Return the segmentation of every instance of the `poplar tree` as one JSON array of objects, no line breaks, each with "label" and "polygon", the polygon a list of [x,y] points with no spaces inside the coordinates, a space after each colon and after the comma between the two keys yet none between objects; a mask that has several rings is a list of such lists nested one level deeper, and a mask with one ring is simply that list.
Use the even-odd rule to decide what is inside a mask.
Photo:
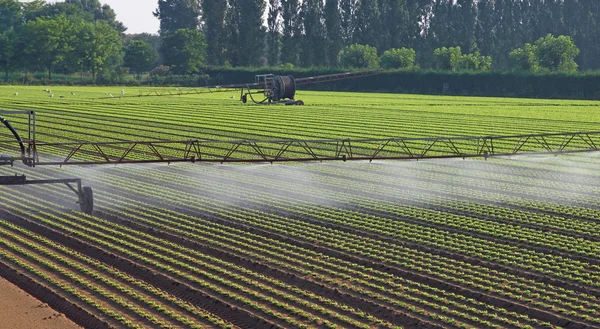
[{"label": "poplar tree", "polygon": [[343,41],[345,46],[349,45],[353,42],[356,23],[357,0],[340,0],[340,25],[342,36]]},{"label": "poplar tree", "polygon": [[455,5],[454,18],[456,25],[455,33],[458,38],[456,45],[469,52],[473,53],[478,50],[477,41],[475,36],[476,14],[476,8],[472,0],[457,0]]},{"label": "poplar tree", "polygon": [[380,30],[381,47],[383,51],[390,49],[411,46],[410,43],[411,38],[409,34],[410,29],[409,16],[406,0],[381,0],[380,4],[381,8],[381,16],[382,28]]},{"label": "poplar tree", "polygon": [[225,29],[225,18],[227,7],[227,0],[204,0],[202,4],[203,14],[203,20],[204,24],[203,28],[207,46],[207,59],[208,64],[216,65],[220,65],[224,64],[224,52],[226,32]]},{"label": "poplar tree", "polygon": [[323,23],[323,3],[319,0],[304,0],[301,8],[301,17],[304,34],[302,37],[301,48],[301,62],[302,66],[306,67],[322,65],[326,65],[326,53],[327,46],[325,32],[325,27]]},{"label": "poplar tree", "polygon": [[581,69],[600,69],[600,61],[597,60],[600,55],[600,38],[597,37],[600,35],[600,2],[596,0],[580,0],[578,1],[580,8],[578,9],[579,13],[577,21],[572,23],[576,26],[573,28],[579,31],[577,33],[574,37],[581,50],[581,55],[578,57],[581,63]]},{"label": "poplar tree", "polygon": [[263,14],[266,8],[265,0],[236,0],[239,7],[239,38],[237,46],[240,48],[239,61],[239,66],[260,66],[264,64],[263,60],[264,56],[265,38],[266,30],[263,25]]},{"label": "poplar tree", "polygon": [[298,14],[300,9],[298,0],[281,0],[282,12],[282,40],[281,59],[282,63],[290,63],[295,65],[298,64],[299,54],[299,44],[301,33],[301,22]]},{"label": "poplar tree", "polygon": [[269,0],[268,14],[267,21],[267,58],[268,64],[272,66],[279,65],[280,61],[281,40],[280,25],[280,14],[282,10],[280,0]]},{"label": "poplar tree", "polygon": [[325,16],[326,38],[328,42],[327,57],[328,64],[332,66],[338,66],[338,55],[344,45],[343,41],[341,23],[340,0],[326,0],[325,9]]},{"label": "poplar tree", "polygon": [[235,66],[240,66],[240,58],[242,50],[240,46],[240,24],[241,16],[239,0],[228,0],[228,5],[226,13],[226,47],[225,52],[227,60],[226,63]]},{"label": "poplar tree", "polygon": [[166,36],[171,35],[180,29],[199,29],[200,25],[200,19],[201,13],[200,0],[158,0],[158,7],[154,13],[152,14],[160,20],[160,32],[161,36]]},{"label": "poplar tree", "polygon": [[380,19],[381,14],[379,8],[378,0],[361,0],[356,12],[356,26],[354,38],[356,43],[374,46],[379,50],[381,50],[381,42],[380,38],[382,29]]}]

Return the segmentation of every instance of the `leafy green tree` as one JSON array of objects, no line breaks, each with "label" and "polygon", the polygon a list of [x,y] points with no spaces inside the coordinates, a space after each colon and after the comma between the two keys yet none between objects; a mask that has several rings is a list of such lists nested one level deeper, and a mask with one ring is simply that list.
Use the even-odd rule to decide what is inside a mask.
[{"label": "leafy green tree", "polygon": [[76,5],[70,3],[62,2],[57,2],[53,3],[45,3],[34,13],[32,13],[32,19],[43,18],[55,18],[59,16],[65,16],[70,19],[83,19],[87,21],[91,21],[95,19],[91,13],[87,13],[80,7]]},{"label": "leafy green tree", "polygon": [[326,39],[328,43],[327,52],[327,62],[332,66],[338,66],[338,55],[344,44],[342,34],[341,21],[340,4],[340,0],[326,0],[325,7],[325,17]]},{"label": "leafy green tree", "polygon": [[14,28],[20,25],[22,20],[22,13],[21,4],[16,0],[0,0],[0,32],[6,31],[12,28]]},{"label": "leafy green tree", "polygon": [[509,55],[511,66],[515,69],[525,71],[533,71],[537,69],[538,65],[536,58],[536,46],[526,43],[523,47],[512,50]]},{"label": "leafy green tree", "polygon": [[159,57],[158,52],[154,49],[152,45],[144,41],[140,40],[134,40],[125,48],[124,65],[132,70],[137,73],[138,79],[141,75],[141,73],[146,72],[150,70],[155,67],[155,64]]},{"label": "leafy green tree", "polygon": [[27,57],[26,62],[26,66],[33,69],[44,68],[48,71],[48,79],[52,79],[52,71],[55,66],[60,63],[67,57],[69,53],[75,49],[74,45],[75,33],[72,23],[63,15],[53,19],[45,18],[39,18],[34,21],[27,23],[23,26],[23,31],[22,38],[27,41],[24,52]]},{"label": "leafy green tree", "polygon": [[415,67],[416,54],[415,50],[405,48],[395,49],[396,48],[385,51],[381,57],[381,67],[388,69],[392,69],[405,68],[409,69]]},{"label": "leafy green tree", "polygon": [[281,11],[282,10],[280,0],[269,0],[267,23],[267,60],[270,66],[274,66],[278,65],[280,61],[281,42],[280,23],[279,19]]},{"label": "leafy green tree", "polygon": [[204,26],[203,30],[205,33],[207,45],[207,63],[215,65],[220,65],[224,64],[224,56],[226,32],[225,29],[225,18],[227,7],[227,0],[204,0],[202,4]]},{"label": "leafy green tree", "polygon": [[162,39],[159,35],[147,33],[141,33],[137,34],[128,34],[123,37],[124,41],[124,45],[127,46],[133,41],[143,41],[151,45],[154,50],[158,53],[159,57],[153,65],[154,67],[162,65],[162,56],[160,52],[161,47],[162,43]]},{"label": "leafy green tree", "polygon": [[166,65],[171,66],[172,72],[176,74],[190,74],[195,72],[199,72],[202,67],[205,63],[206,51],[206,44],[204,34],[196,29],[180,29],[170,36],[164,38],[162,47],[162,51],[164,55],[164,61]]},{"label": "leafy green tree", "polygon": [[345,47],[339,53],[338,60],[341,66],[349,68],[379,68],[379,59],[376,48],[372,46],[366,45],[357,44],[353,44]]},{"label": "leafy green tree", "polygon": [[575,57],[579,54],[579,50],[570,36],[562,36],[554,37],[553,35],[549,34],[535,41],[535,50],[536,58],[540,66],[553,71],[570,72],[577,71],[578,64],[575,61]]},{"label": "leafy green tree", "polygon": [[158,0],[158,7],[154,13],[152,14],[160,20],[160,32],[161,36],[169,36],[174,34],[181,29],[199,29],[200,25],[200,19],[201,13],[200,0]]},{"label": "leafy green tree", "polygon": [[87,71],[91,73],[94,81],[98,74],[109,68],[112,59],[119,62],[118,56],[122,57],[122,42],[119,33],[107,22],[102,20],[98,20],[94,22],[89,22],[81,21],[74,25],[76,33],[75,46],[76,61],[81,70]]},{"label": "leafy green tree", "polygon": [[115,12],[110,6],[106,4],[102,5],[99,0],[65,0],[65,4],[66,3],[72,4],[82,9],[83,11],[92,15],[94,20],[104,20],[119,33],[123,34],[127,29],[121,21],[117,21]]},{"label": "leafy green tree", "polygon": [[34,1],[21,3],[23,16],[23,22],[26,23],[32,21],[33,21],[39,17],[40,17],[39,12],[47,5],[45,1],[43,0],[32,0]]},{"label": "leafy green tree", "polygon": [[457,69],[462,56],[462,51],[460,47],[451,47],[449,48],[443,47],[434,50],[434,55],[435,67],[440,70],[449,70],[453,71]]},{"label": "leafy green tree", "polygon": [[301,35],[301,30],[302,26],[299,13],[300,9],[298,0],[281,0],[282,14],[282,38],[281,61],[283,63],[298,64],[299,60],[299,43]]}]

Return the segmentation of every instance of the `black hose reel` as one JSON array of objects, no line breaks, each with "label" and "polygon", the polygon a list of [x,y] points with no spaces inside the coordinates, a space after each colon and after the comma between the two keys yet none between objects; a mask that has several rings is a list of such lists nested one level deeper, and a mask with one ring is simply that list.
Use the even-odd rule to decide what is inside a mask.
[{"label": "black hose reel", "polygon": [[273,76],[272,81],[270,84],[271,88],[268,96],[269,102],[281,102],[287,99],[289,100],[284,102],[287,105],[305,105],[301,100],[295,101],[296,83],[294,77],[290,75],[291,76]]},{"label": "black hose reel", "polygon": [[[293,76],[281,76],[269,74],[265,75],[256,75],[256,84],[251,86],[247,84],[245,88],[247,92],[242,88],[241,101],[245,104],[248,100],[248,95],[255,104],[274,104],[297,105],[304,105],[303,101],[294,99],[296,92],[296,82]],[[254,99],[253,95],[261,93],[264,95],[264,99],[260,101]],[[251,91],[250,88],[262,89],[258,91]]]}]

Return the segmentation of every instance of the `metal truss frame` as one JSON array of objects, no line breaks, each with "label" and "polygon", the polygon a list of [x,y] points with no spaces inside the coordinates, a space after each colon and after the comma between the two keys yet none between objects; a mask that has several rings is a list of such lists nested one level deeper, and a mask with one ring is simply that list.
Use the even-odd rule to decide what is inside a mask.
[{"label": "metal truss frame", "polygon": [[45,166],[158,163],[195,162],[231,163],[239,162],[244,163],[260,162],[265,163],[301,161],[413,160],[443,158],[461,158],[505,156],[532,154],[557,154],[600,151],[600,131],[594,132],[576,132],[503,136],[415,138],[357,139],[300,140],[285,139],[277,140],[229,140],[141,141],[43,143],[31,141],[29,147],[33,166]]}]

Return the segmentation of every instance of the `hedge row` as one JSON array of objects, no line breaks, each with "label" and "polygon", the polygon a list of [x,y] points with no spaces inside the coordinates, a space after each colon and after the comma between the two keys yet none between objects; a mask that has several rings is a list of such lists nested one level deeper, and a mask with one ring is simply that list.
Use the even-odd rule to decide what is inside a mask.
[{"label": "hedge row", "polygon": [[[387,71],[379,75],[356,79],[301,86],[299,90],[343,91],[427,94],[437,95],[441,94],[456,95],[514,97],[537,98],[589,99],[600,100],[600,72],[594,72],[570,74],[539,74],[504,72],[463,72],[417,71]],[[186,86],[190,87],[253,82],[255,75],[269,73],[280,75],[292,75],[297,78],[346,72],[338,69],[296,69],[274,68],[219,68],[206,70],[201,75],[185,76],[168,75],[164,76],[146,76],[140,81],[129,75],[99,80],[102,85],[127,85]],[[47,81],[45,73],[24,75],[12,74],[6,83],[40,85],[93,85],[91,77],[75,75],[56,75],[52,81]]]},{"label": "hedge row", "polygon": [[[346,80],[298,87],[303,90],[371,92],[460,95],[541,98],[587,99],[600,99],[600,73],[562,74],[537,74],[505,72],[449,72],[427,71],[390,71],[378,75],[358,79]],[[272,73],[282,75],[292,75],[297,78],[343,72],[338,70],[287,70],[279,69],[216,69],[205,71],[210,77],[208,84],[244,83],[254,81],[254,76],[258,74]]]}]

